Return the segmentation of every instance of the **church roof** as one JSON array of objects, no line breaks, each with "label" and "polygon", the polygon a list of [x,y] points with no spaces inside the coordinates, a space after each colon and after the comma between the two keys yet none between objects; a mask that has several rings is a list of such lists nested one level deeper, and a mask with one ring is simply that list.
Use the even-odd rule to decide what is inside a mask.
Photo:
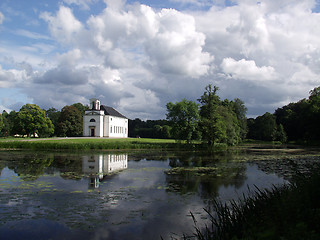
[{"label": "church roof", "polygon": [[103,110],[106,116],[107,115],[123,118],[128,118],[126,117],[117,111],[113,108],[108,106],[102,105],[100,106],[100,110]]}]

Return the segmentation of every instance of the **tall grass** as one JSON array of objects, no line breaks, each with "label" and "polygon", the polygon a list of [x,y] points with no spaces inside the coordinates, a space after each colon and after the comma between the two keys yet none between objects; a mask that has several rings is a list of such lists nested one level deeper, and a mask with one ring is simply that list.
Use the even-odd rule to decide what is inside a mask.
[{"label": "tall grass", "polygon": [[215,239],[233,240],[238,239],[316,239],[320,239],[320,170],[318,169],[309,177],[299,175],[293,183],[277,187],[275,186],[269,190],[259,190],[257,187],[253,194],[238,200],[225,203],[214,200],[212,210],[206,210],[210,220],[210,226],[207,225],[203,228],[197,225],[195,219],[196,231],[192,237],[184,237],[184,239],[198,239],[202,240]]}]

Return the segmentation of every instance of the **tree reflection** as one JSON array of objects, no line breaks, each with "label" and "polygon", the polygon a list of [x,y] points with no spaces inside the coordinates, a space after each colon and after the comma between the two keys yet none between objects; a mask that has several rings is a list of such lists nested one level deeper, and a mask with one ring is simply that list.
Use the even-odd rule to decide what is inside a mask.
[{"label": "tree reflection", "polygon": [[222,154],[220,153],[208,155],[203,155],[197,156],[193,154],[186,155],[179,158],[171,158],[169,164],[173,168],[166,172],[167,191],[176,192],[182,194],[197,193],[204,199],[214,198],[218,196],[219,188],[222,186],[234,186],[236,189],[242,186],[247,178],[246,175],[246,166],[244,163],[235,161],[236,158],[233,153],[227,152]]},{"label": "tree reflection", "polygon": [[37,153],[39,154],[24,154],[22,158],[15,161],[9,161],[8,164],[8,168],[14,171],[22,180],[27,181],[32,181],[38,179],[38,177],[44,174],[46,169],[51,165],[53,161],[53,158],[50,154],[49,156],[45,154]]}]

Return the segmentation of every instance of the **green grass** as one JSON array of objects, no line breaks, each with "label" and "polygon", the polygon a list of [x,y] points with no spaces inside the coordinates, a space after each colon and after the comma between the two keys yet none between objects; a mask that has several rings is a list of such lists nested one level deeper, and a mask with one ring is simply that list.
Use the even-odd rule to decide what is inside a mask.
[{"label": "green grass", "polygon": [[102,149],[166,149],[171,149],[186,148],[191,146],[183,142],[177,142],[171,139],[156,139],[136,138],[138,139],[130,138],[123,139],[89,138],[60,138],[38,139],[15,139],[10,138],[6,139],[0,139],[0,148],[7,149],[22,149],[45,150],[79,150]]}]

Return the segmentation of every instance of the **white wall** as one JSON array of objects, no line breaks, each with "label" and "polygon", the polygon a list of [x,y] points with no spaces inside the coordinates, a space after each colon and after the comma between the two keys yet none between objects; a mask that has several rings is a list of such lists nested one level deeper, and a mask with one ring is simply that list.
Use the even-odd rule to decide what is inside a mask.
[{"label": "white wall", "polygon": [[113,137],[126,138],[128,137],[128,119],[111,116],[109,116],[108,123],[108,127],[109,137]]},{"label": "white wall", "polygon": [[[83,136],[90,137],[91,135],[91,128],[95,128],[95,137],[108,137],[123,138],[127,138],[128,136],[128,119],[124,118],[114,117],[115,116],[104,115],[104,111],[90,111],[86,111],[86,112],[83,118]],[[90,122],[91,118],[95,120],[95,122]],[[96,114],[92,115],[93,112]]]},{"label": "white wall", "polygon": [[[83,116],[83,136],[87,136],[87,137],[91,136],[91,130],[89,129],[94,128],[95,130],[95,136],[98,137],[103,137],[103,122],[104,112],[102,111],[86,111],[86,115]],[[91,115],[92,112],[97,113],[100,115]],[[95,120],[95,122],[90,122],[91,118]]]}]

